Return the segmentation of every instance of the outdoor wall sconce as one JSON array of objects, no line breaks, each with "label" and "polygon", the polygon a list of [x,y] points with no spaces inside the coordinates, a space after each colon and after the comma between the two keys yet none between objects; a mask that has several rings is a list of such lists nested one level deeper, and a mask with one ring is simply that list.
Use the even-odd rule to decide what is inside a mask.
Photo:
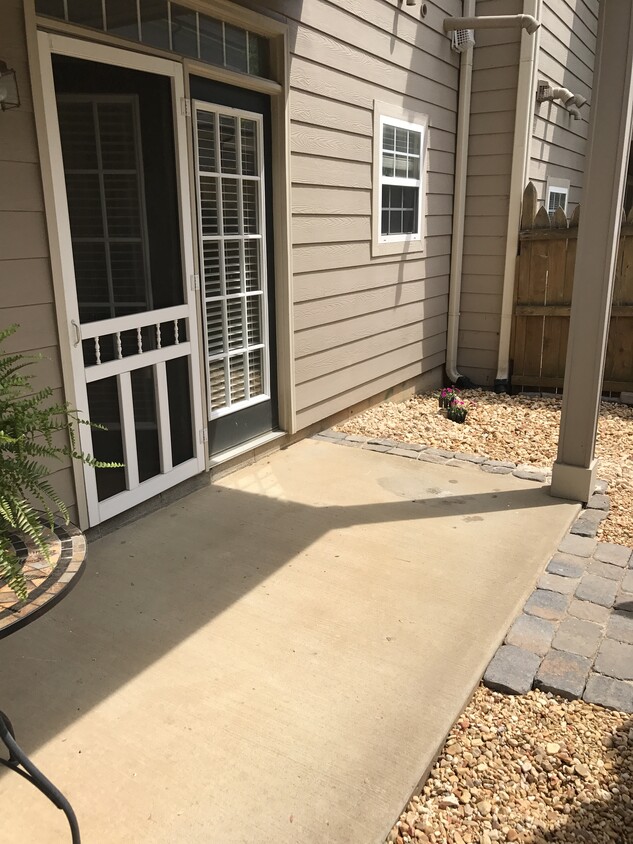
[{"label": "outdoor wall sconce", "polygon": [[8,67],[5,61],[0,60],[0,108],[3,111],[21,106],[15,70]]}]

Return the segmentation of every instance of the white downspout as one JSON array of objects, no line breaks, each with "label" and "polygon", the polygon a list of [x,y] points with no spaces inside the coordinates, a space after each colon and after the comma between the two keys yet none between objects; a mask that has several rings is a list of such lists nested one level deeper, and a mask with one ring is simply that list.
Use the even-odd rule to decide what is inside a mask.
[{"label": "white downspout", "polygon": [[[457,370],[458,340],[462,277],[467,171],[473,63],[473,51],[472,47],[461,53],[457,118],[457,127],[454,196],[448,313],[446,373],[452,384],[463,383],[465,379]],[[476,0],[464,0],[464,16],[474,17]]]},{"label": "white downspout", "polygon": [[[513,148],[503,285],[497,371],[495,382],[495,390],[502,393],[507,388],[509,375],[509,360],[516,264],[517,258],[522,197],[528,178],[536,77],[538,68],[540,29],[531,35],[524,29],[521,35],[521,45],[514,132],[514,144]],[[524,0],[524,12],[540,20],[542,0]]]}]

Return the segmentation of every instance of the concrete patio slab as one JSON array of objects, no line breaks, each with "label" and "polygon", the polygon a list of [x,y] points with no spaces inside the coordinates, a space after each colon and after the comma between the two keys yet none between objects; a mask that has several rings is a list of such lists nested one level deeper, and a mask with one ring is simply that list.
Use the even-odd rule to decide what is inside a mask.
[{"label": "concrete patio slab", "polygon": [[[420,780],[579,508],[525,479],[481,472],[476,466],[450,467],[308,439],[93,543],[85,577],[75,592],[46,617],[0,643],[1,706],[13,720],[24,748],[73,802],[86,842],[306,844],[381,842]],[[0,775],[3,842],[61,842],[68,836],[63,816],[15,774]]]}]

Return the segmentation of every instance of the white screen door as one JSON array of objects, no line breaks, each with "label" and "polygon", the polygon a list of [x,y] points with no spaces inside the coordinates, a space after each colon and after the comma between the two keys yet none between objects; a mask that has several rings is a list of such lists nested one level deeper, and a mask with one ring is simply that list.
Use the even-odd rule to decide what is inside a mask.
[{"label": "white screen door", "polygon": [[85,488],[90,526],[97,524],[204,470],[196,300],[190,283],[194,273],[186,173],[186,126],[179,107],[183,90],[181,69],[174,63],[59,37],[39,35],[44,41],[43,75],[56,107],[47,106],[47,130],[56,179],[55,191],[76,405],[81,414],[101,428],[81,427],[81,448],[101,460],[123,462],[124,469],[85,469]]}]

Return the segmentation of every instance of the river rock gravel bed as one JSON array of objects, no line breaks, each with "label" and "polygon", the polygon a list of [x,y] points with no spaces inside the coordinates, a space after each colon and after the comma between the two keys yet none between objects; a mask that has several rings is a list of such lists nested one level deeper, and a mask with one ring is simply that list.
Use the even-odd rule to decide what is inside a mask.
[{"label": "river rock gravel bed", "polygon": [[629,716],[580,701],[568,701],[534,690],[524,696],[508,697],[479,686],[471,702],[453,728],[421,794],[412,798],[387,838],[388,844],[430,844],[487,844],[513,842],[520,844],[545,844],[551,842],[602,844],[631,844],[633,840],[633,722]]},{"label": "river rock gravel bed", "polygon": [[[467,404],[469,413],[464,425],[450,421],[438,407],[437,394],[423,394],[397,404],[387,402],[372,408],[337,426],[336,430],[351,434],[425,444],[432,447],[479,454],[495,460],[508,460],[550,470],[556,456],[561,401],[559,397],[511,396],[480,391],[464,391],[460,396]],[[633,407],[603,401],[600,416],[596,449],[596,454],[601,460],[598,475],[608,481],[611,511],[599,528],[598,537],[601,541],[633,546]]]}]

